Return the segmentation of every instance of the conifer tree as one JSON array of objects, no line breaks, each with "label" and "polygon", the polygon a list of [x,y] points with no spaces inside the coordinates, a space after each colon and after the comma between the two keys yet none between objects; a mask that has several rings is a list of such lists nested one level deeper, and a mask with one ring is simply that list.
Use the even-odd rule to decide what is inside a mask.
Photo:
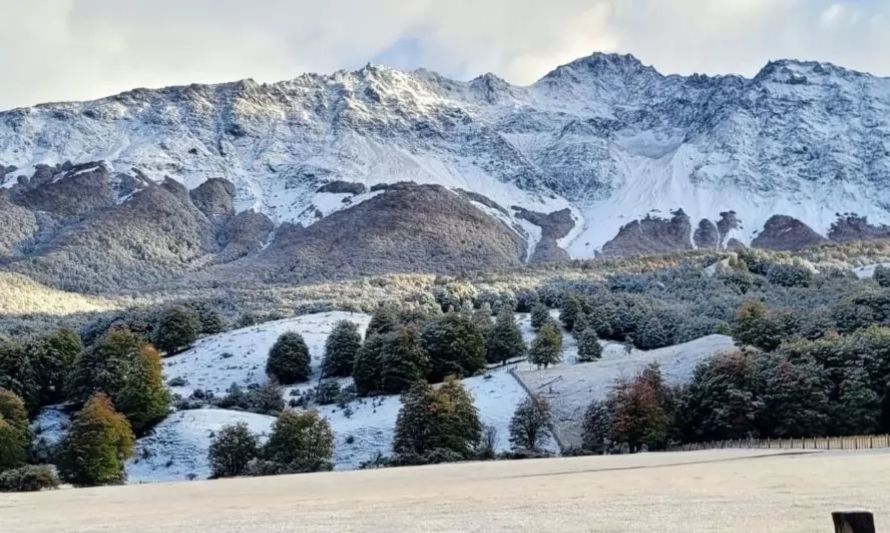
[{"label": "conifer tree", "polygon": [[498,315],[495,325],[490,329],[486,337],[486,358],[489,363],[503,363],[512,358],[520,358],[525,357],[527,349],[520,330],[515,320],[514,313],[506,306]]},{"label": "conifer tree", "polygon": [[524,399],[516,409],[510,423],[510,442],[515,451],[526,450],[533,452],[538,452],[546,437],[546,431],[551,421],[551,413],[549,404],[543,396],[535,395]]},{"label": "conifer tree", "polygon": [[310,375],[310,357],[308,348],[302,336],[293,332],[288,332],[281,335],[271,349],[269,355],[266,366],[266,374],[275,379],[280,383],[286,385],[307,381]]},{"label": "conifer tree", "polygon": [[201,324],[198,314],[191,310],[181,307],[172,307],[164,312],[159,319],[155,327],[153,340],[156,347],[170,355],[175,354],[188,347],[196,340],[201,329]]},{"label": "conifer tree", "polygon": [[141,346],[130,366],[127,377],[122,388],[114,393],[114,398],[121,413],[127,417],[131,424],[133,431],[138,435],[142,434],[166,416],[170,405],[170,395],[163,381],[161,357],[158,351],[150,345],[146,344]]},{"label": "conifer tree", "polygon": [[594,400],[588,407],[584,415],[582,441],[583,450],[598,454],[606,453],[609,449],[611,445],[609,437],[611,428],[611,417],[609,409],[605,402]]},{"label": "conifer tree", "polygon": [[589,325],[580,335],[578,341],[578,362],[590,362],[600,359],[602,356],[603,349],[599,342],[599,339],[595,329]]},{"label": "conifer tree", "polygon": [[361,397],[381,392],[382,388],[383,356],[385,341],[385,335],[375,334],[366,338],[357,354],[353,374],[354,382],[357,392]]},{"label": "conifer tree", "polygon": [[543,366],[545,368],[560,361],[562,350],[562,337],[560,332],[555,324],[551,322],[543,326],[534,340],[529,351],[529,361],[539,367]]},{"label": "conifer tree", "polygon": [[425,351],[420,347],[414,331],[405,327],[401,327],[397,330],[383,336],[384,343],[381,358],[381,372],[380,381],[381,391],[390,394],[396,394],[408,389],[415,382],[424,378],[428,370],[429,360]]},{"label": "conifer tree", "polygon": [[543,303],[535,303],[531,310],[530,319],[531,327],[538,332],[543,325],[552,320],[549,310]]},{"label": "conifer tree", "polygon": [[306,411],[284,410],[273,425],[270,437],[263,450],[265,460],[273,463],[279,473],[288,473],[311,472],[332,469],[331,460],[334,447],[333,433],[328,422],[315,411]]},{"label": "conifer tree", "polygon": [[23,465],[27,457],[27,451],[33,438],[29,423],[27,409],[22,399],[14,393],[6,389],[0,389],[0,471],[16,468]]},{"label": "conifer tree", "polygon": [[354,323],[344,320],[336,323],[326,341],[324,361],[322,366],[324,377],[347,377],[352,375],[355,364],[356,357],[361,346],[362,339],[358,331],[358,326]]},{"label": "conifer tree", "polygon": [[127,419],[116,411],[109,397],[103,393],[95,393],[73,419],[67,434],[61,444],[61,454],[58,466],[62,479],[76,486],[87,486],[121,484],[127,479],[124,467],[126,459],[132,456],[135,438]]},{"label": "conifer tree", "polygon": [[391,307],[385,306],[379,306],[372,315],[365,333],[365,340],[373,335],[378,334],[384,334],[395,330],[398,324],[398,319],[396,313]]},{"label": "conifer tree", "polygon": [[576,318],[582,311],[580,303],[578,299],[575,295],[569,294],[563,297],[560,307],[559,319],[565,329],[570,332],[573,331]]},{"label": "conifer tree", "polygon": [[426,324],[420,332],[420,344],[429,357],[430,363],[429,381],[438,382],[450,375],[461,377],[470,376],[485,367],[485,341],[475,324],[467,318],[457,313],[447,313],[447,314]]},{"label": "conifer tree", "polygon": [[235,424],[224,426],[216,436],[210,446],[208,456],[213,478],[220,478],[240,476],[247,474],[249,462],[259,456],[259,449],[258,438],[249,429],[246,423],[240,422]]}]

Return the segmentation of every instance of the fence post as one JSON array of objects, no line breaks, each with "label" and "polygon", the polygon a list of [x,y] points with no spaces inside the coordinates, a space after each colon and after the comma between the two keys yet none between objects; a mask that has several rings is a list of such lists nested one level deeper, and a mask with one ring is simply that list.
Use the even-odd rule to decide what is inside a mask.
[{"label": "fence post", "polygon": [[875,533],[875,528],[873,514],[867,511],[842,511],[840,512],[833,512],[832,516],[835,528],[835,533]]}]

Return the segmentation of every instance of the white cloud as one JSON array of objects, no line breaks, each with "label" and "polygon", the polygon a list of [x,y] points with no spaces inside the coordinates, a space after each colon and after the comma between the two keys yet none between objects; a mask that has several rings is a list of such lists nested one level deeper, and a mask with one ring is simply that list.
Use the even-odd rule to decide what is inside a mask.
[{"label": "white cloud", "polygon": [[342,68],[355,68],[375,58],[407,68],[423,66],[461,79],[491,71],[516,83],[529,83],[559,64],[598,50],[634,53],[663,72],[754,73],[769,59],[788,57],[824,60],[881,74],[890,74],[890,0],[506,0],[251,0],[26,0],[0,0],[4,31],[0,32],[0,109],[50,100],[93,98],[134,87],[221,81],[250,77],[266,82],[293,77],[304,71],[328,72]]}]

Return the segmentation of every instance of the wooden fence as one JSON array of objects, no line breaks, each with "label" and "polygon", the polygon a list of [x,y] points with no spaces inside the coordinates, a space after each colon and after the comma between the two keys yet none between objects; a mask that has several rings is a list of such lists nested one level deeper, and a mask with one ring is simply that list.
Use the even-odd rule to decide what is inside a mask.
[{"label": "wooden fence", "polygon": [[672,449],[676,451],[688,451],[731,448],[742,449],[790,449],[835,450],[860,450],[890,448],[890,434],[878,435],[849,436],[839,437],[815,437],[772,439],[743,439],[686,444]]}]

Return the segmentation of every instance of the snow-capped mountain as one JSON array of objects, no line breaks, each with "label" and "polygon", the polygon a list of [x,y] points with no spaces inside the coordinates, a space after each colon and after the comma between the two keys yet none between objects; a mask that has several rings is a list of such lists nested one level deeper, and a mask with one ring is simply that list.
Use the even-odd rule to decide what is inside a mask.
[{"label": "snow-capped mountain", "polygon": [[[694,247],[693,228],[721,227],[719,239],[725,244],[731,237],[747,245],[773,215],[790,215],[825,236],[840,213],[856,213],[874,224],[890,222],[890,80],[818,62],[782,61],[768,63],[752,80],[738,76],[664,75],[628,55],[595,54],[558,67],[531,86],[514,86],[489,73],[467,82],[451,80],[425,70],[406,72],[376,66],[328,75],[307,74],[288,81],[263,85],[250,80],[217,85],[194,85],[153,90],[139,89],[91,102],[49,104],[0,112],[0,181],[9,189],[44,164],[104,162],[112,171],[160,182],[167,176],[193,189],[209,178],[222,177],[235,184],[235,211],[253,210],[267,215],[277,226],[289,221],[307,226],[332,213],[374,197],[374,184],[410,181],[469,191],[476,206],[508,223],[529,243],[528,257],[546,230],[512,207],[547,215],[568,208],[575,225],[557,236],[558,244],[573,257],[591,257],[632,221],[649,216],[666,218],[680,208],[690,221],[679,225],[679,239]],[[359,195],[340,192],[331,183],[364,184]],[[726,214],[734,211],[738,223],[723,228]]]}]

